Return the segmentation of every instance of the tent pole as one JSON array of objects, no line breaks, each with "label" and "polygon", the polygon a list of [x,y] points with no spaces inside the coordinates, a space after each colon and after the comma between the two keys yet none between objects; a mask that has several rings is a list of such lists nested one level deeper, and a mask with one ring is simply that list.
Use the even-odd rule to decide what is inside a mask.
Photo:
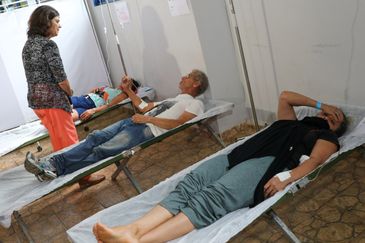
[{"label": "tent pole", "polygon": [[112,83],[110,75],[110,71],[107,66],[104,55],[101,49],[101,45],[97,35],[96,33],[95,26],[93,22],[91,13],[89,7],[86,0],[83,0],[84,5],[90,22],[95,39],[97,43],[97,46],[101,56],[103,57],[103,61],[104,67],[106,71],[109,85],[110,87],[114,87],[114,85]]},{"label": "tent pole", "polygon": [[106,0],[107,7],[111,23],[113,31],[113,33],[115,37],[117,45],[119,56],[122,64],[123,70],[125,75],[128,75],[126,68],[124,59],[122,53],[119,40],[117,35],[116,32],[114,24],[112,17],[110,8],[109,4],[109,0]]},{"label": "tent pole", "polygon": [[[234,26],[234,30],[238,47],[241,61],[241,66],[242,64],[243,71],[245,78],[246,85],[249,97],[252,114],[256,131],[259,131],[260,129],[258,122],[255,105],[254,103],[252,91],[249,77],[248,72],[245,56],[242,43],[240,32],[237,23],[234,4],[233,0],[228,0],[228,3],[226,0],[226,5],[229,4],[231,5],[231,12],[234,16],[234,22],[235,22]],[[227,5],[227,9],[228,11],[228,7]]]},{"label": "tent pole", "polygon": [[252,113],[256,130],[257,131],[259,131],[260,130],[257,117],[256,110],[253,98],[251,86],[246,63],[244,52],[238,27],[239,26],[235,26],[235,30],[238,43],[241,60],[242,66],[244,72],[246,84],[249,96]]}]

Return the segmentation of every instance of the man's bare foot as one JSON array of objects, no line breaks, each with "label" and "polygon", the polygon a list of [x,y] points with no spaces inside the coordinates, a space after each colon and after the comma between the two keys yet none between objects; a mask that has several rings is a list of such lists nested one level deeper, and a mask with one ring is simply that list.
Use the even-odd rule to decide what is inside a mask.
[{"label": "man's bare foot", "polygon": [[95,236],[98,241],[98,243],[137,243],[139,242],[136,235],[136,230],[135,230],[131,227],[126,226],[122,226],[113,228],[109,228],[109,227],[105,225],[100,223],[96,223],[93,227],[93,232]]}]

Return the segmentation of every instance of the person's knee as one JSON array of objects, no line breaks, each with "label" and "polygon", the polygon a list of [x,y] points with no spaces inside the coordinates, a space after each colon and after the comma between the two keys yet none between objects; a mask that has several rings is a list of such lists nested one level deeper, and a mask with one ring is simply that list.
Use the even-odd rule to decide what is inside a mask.
[{"label": "person's knee", "polygon": [[198,186],[202,186],[200,185],[205,183],[203,183],[204,179],[203,177],[200,173],[196,173],[194,170],[185,175],[184,180],[183,180],[178,184],[187,184],[198,187]]},{"label": "person's knee", "polygon": [[102,133],[100,130],[95,130],[91,132],[90,132],[87,137],[87,139],[91,140],[92,141],[96,141],[101,137]]},{"label": "person's knee", "polygon": [[96,158],[100,160],[108,157],[112,155],[110,154],[109,154],[101,147],[100,146],[93,148],[92,154],[93,153],[96,157]]},{"label": "person's knee", "polygon": [[90,132],[86,138],[87,143],[92,144],[90,145],[95,146],[101,143],[103,138],[103,132],[100,130],[95,130],[91,132]]},{"label": "person's knee", "polygon": [[127,149],[123,142],[119,140],[117,141],[111,140],[107,142],[94,147],[93,150],[93,152],[98,159],[103,159],[108,157],[117,155],[117,154],[122,152],[126,149]]}]

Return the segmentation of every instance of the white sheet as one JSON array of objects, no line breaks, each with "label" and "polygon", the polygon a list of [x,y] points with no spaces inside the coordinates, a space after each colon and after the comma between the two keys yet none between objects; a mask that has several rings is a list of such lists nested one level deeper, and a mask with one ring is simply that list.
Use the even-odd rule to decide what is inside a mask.
[{"label": "white sheet", "polygon": [[[78,224],[67,231],[69,238],[74,242],[96,242],[91,230],[93,224],[99,221],[110,226],[114,226],[129,223],[144,214],[166,196],[187,173],[205,161],[219,154],[225,154],[248,139],[239,141],[178,173],[147,191],[135,197],[106,209],[101,211]],[[194,231],[172,242],[186,243],[197,242],[226,242],[233,236],[249,225],[253,221],[274,204],[296,184],[287,185],[285,190],[277,193],[272,197],[266,200],[253,208],[244,208],[233,212],[227,215],[208,227]],[[351,114],[350,119],[350,123],[348,131],[340,141],[342,147],[340,151],[332,156],[326,163],[332,160],[341,153],[365,143],[365,108],[361,107],[347,106],[348,107],[341,106],[346,114]],[[313,109],[303,108],[298,113],[299,117],[313,114]]]},{"label": "white sheet", "polygon": [[[41,124],[39,120],[25,124],[13,129],[5,131],[0,133],[0,157],[14,150],[27,142],[40,137],[48,133],[46,128]],[[149,87],[141,87],[138,92],[138,96],[143,97],[141,98],[147,97],[152,100],[155,95],[155,90]],[[129,98],[119,103],[121,104],[125,104],[130,102]],[[80,122],[78,121],[74,124],[78,125]]]},{"label": "white sheet", "polygon": [[[25,171],[24,166],[20,166],[4,171],[0,172],[0,224],[5,227],[10,227],[11,221],[11,214],[15,211],[58,188],[65,184],[81,173],[99,165],[109,159],[105,159],[87,167],[81,169],[65,176],[59,177],[54,180],[40,183],[35,176]],[[218,115],[233,109],[233,104],[228,102],[213,100],[205,101],[206,109],[205,113],[193,120],[189,121],[190,123],[199,120]]]}]

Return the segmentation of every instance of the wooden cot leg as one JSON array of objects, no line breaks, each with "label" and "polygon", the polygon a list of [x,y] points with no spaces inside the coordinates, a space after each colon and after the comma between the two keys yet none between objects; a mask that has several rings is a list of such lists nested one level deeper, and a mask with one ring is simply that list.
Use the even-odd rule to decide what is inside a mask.
[{"label": "wooden cot leg", "polygon": [[27,238],[28,242],[33,243],[34,243],[34,241],[31,236],[27,228],[27,226],[24,222],[19,212],[18,211],[14,211],[13,213],[15,218],[19,225],[25,237]]},{"label": "wooden cot leg", "polygon": [[295,243],[299,243],[301,242],[296,236],[290,229],[281,219],[271,208],[268,213],[282,230],[285,234],[291,241]]}]

